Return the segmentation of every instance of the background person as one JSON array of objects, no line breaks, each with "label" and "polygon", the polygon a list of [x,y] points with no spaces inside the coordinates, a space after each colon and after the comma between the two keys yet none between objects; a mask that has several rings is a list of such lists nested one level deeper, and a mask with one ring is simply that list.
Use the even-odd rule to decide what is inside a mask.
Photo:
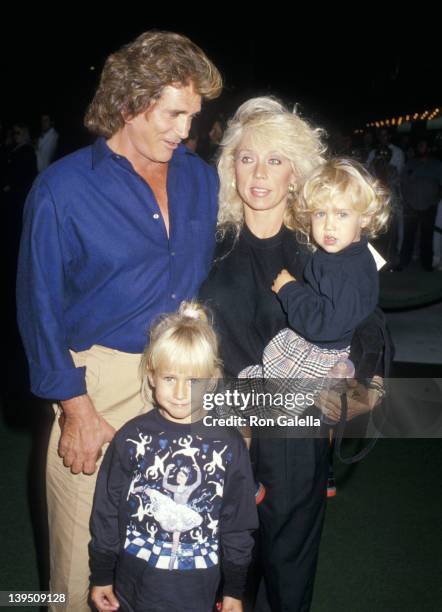
[{"label": "background person", "polygon": [[428,271],[433,271],[433,234],[438,205],[442,195],[442,162],[431,156],[427,138],[421,138],[417,144],[416,151],[416,157],[407,161],[402,178],[402,190],[404,205],[404,238],[400,254],[399,271],[408,266],[412,258],[415,240],[418,230],[420,230],[420,261],[423,268]]},{"label": "background person", "polygon": [[38,172],[42,172],[44,170],[51,164],[55,157],[57,150],[59,135],[55,129],[51,118],[49,114],[43,114],[41,117],[41,133],[38,139],[36,150]]}]

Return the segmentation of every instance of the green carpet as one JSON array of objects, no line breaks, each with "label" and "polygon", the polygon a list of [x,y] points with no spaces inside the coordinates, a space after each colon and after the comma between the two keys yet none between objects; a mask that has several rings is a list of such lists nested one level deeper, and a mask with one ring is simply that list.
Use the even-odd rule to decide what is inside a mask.
[{"label": "green carpet", "polygon": [[321,550],[312,612],[434,612],[442,610],[442,558],[440,549],[442,541],[442,446],[440,440],[411,440],[380,440],[370,455],[354,468],[336,464],[338,495],[327,502],[327,514]]},{"label": "green carpet", "polygon": [[[39,583],[35,548],[28,501],[28,466],[31,448],[31,436],[28,432],[18,429],[7,428],[0,417],[0,463],[1,467],[0,490],[0,590],[39,590]],[[30,610],[38,610],[34,607],[11,608],[11,609]]]}]

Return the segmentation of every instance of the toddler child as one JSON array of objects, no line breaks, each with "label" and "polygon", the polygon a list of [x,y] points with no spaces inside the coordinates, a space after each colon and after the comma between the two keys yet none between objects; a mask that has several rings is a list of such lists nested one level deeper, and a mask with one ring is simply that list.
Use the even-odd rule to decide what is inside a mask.
[{"label": "toddler child", "polygon": [[239,377],[275,379],[298,379],[294,384],[299,387],[302,380],[316,378],[314,390],[319,391],[336,372],[333,368],[347,359],[354,330],[377,306],[379,291],[377,266],[368,244],[368,237],[374,237],[385,227],[389,214],[388,210],[389,200],[387,190],[358,163],[352,160],[337,158],[328,161],[316,169],[305,182],[296,205],[297,230],[305,236],[314,251],[301,279],[296,279],[286,270],[281,270],[271,288],[277,295],[286,313],[290,328],[282,329],[269,343],[263,351],[262,365],[250,366],[241,371]]}]

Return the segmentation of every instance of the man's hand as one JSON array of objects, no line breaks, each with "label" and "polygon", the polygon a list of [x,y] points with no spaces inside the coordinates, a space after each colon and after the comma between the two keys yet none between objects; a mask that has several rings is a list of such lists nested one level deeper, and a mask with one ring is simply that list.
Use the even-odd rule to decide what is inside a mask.
[{"label": "man's hand", "polygon": [[[367,388],[355,379],[348,379],[347,382],[347,422],[356,417],[371,411],[380,401],[380,396],[376,389]],[[316,404],[327,418],[335,422],[339,421],[341,412],[341,402],[340,395],[334,391],[327,390],[320,393]],[[383,382],[382,377],[376,376],[372,380],[382,386]]]},{"label": "man's hand", "polygon": [[239,600],[235,598],[227,596],[224,596],[223,599],[222,605],[221,612],[243,612],[243,608],[241,600]]},{"label": "man's hand", "polygon": [[286,269],[282,269],[274,281],[272,286],[272,290],[274,293],[278,293],[283,286],[289,282],[294,281],[296,281],[296,278],[291,275]]},{"label": "man's hand", "polygon": [[119,607],[119,603],[113,591],[112,585],[105,586],[93,586],[91,590],[91,599],[99,612],[116,611]]},{"label": "man's hand", "polygon": [[64,465],[71,468],[73,475],[82,472],[86,474],[94,474],[96,467],[96,462],[101,455],[103,445],[111,441],[115,433],[115,429],[97,413],[88,395],[83,395],[61,402],[63,413],[59,419],[61,431],[58,449],[58,453],[63,459]]}]

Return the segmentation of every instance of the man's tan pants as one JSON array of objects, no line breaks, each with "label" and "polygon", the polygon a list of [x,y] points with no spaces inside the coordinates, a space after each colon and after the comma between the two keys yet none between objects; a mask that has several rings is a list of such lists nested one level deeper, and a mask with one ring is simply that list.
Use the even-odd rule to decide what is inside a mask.
[{"label": "man's tan pants", "polygon": [[[63,461],[58,454],[60,431],[58,420],[60,409],[58,405],[54,405],[56,415],[49,442],[46,474],[50,555],[50,588],[52,593],[65,593],[68,597],[68,605],[54,607],[53,611],[68,610],[79,612],[91,610],[87,602],[89,581],[88,546],[90,539],[89,522],[98,467],[93,475],[73,474],[63,465]],[[114,428],[118,429],[130,419],[148,410],[153,406],[143,404],[140,393],[141,381],[139,375],[140,354],[127,354],[94,344],[89,350],[72,354],[76,367],[86,366],[86,380],[88,393],[96,409]]]}]

